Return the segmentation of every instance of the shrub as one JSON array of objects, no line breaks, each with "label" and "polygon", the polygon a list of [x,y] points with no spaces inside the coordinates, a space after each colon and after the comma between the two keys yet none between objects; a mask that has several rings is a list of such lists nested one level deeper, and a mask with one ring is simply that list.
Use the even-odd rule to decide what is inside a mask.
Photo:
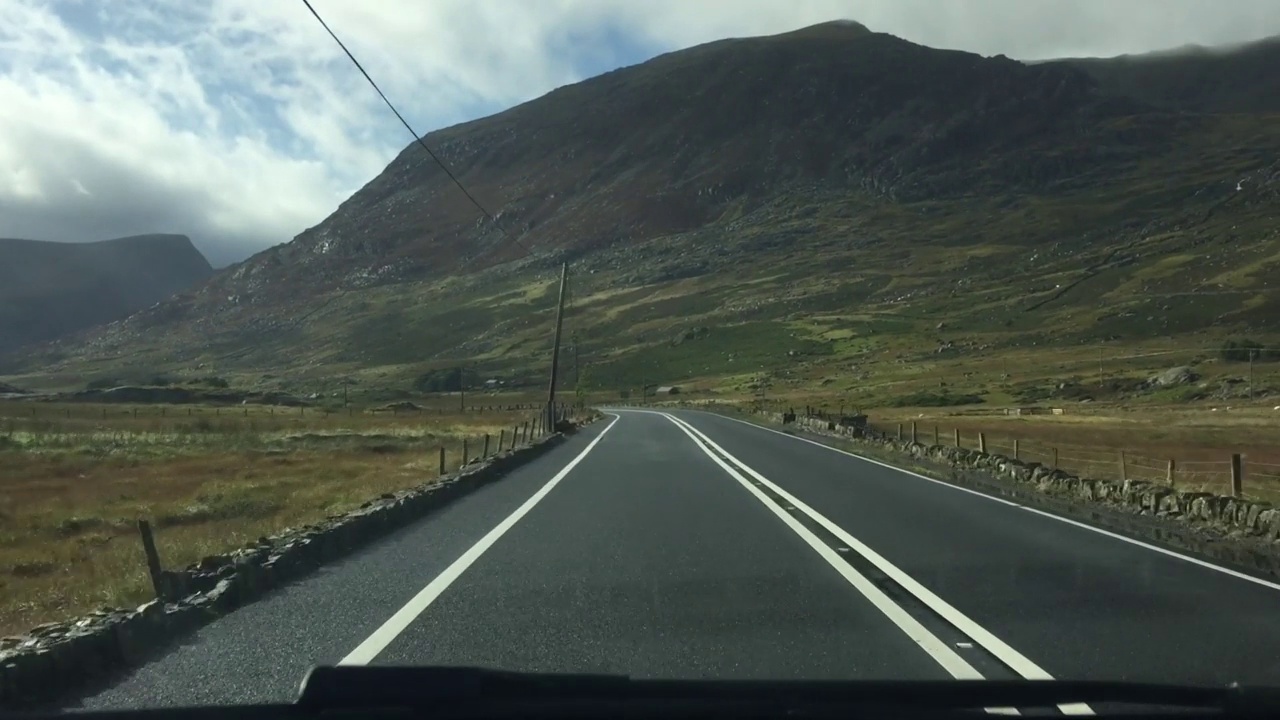
[{"label": "shrub", "polygon": [[1231,362],[1247,362],[1251,359],[1258,361],[1271,361],[1280,359],[1280,349],[1267,348],[1257,341],[1248,339],[1236,340],[1232,339],[1226,341],[1220,350],[1220,354],[1223,360]]},{"label": "shrub", "polygon": [[888,404],[892,407],[942,407],[975,404],[979,404],[984,402],[983,398],[977,395],[966,394],[960,395],[952,395],[946,392],[921,391],[900,397]]}]

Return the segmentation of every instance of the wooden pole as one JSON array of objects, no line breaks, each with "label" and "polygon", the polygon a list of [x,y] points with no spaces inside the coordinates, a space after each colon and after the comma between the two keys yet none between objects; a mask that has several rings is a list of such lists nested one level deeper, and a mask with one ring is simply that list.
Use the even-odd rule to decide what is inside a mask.
[{"label": "wooden pole", "polygon": [[502,452],[505,441],[505,427],[500,432],[497,445],[497,450],[499,453]]},{"label": "wooden pole", "polygon": [[462,443],[462,452],[461,465],[465,466],[469,460],[468,439],[464,437]]},{"label": "wooden pole", "polygon": [[958,428],[954,428],[954,444],[956,448],[961,448],[961,443],[960,432]]},{"label": "wooden pole", "polygon": [[1120,478],[1123,482],[1127,482],[1127,465],[1124,451],[1122,449],[1119,453]]},{"label": "wooden pole", "polygon": [[940,445],[939,429],[936,423],[933,428],[933,445]]},{"label": "wooden pole", "polygon": [[903,424],[898,422],[897,429],[897,438],[900,442],[903,438]]},{"label": "wooden pole", "polygon": [[1058,467],[1058,448],[1054,447],[1052,450],[1052,463],[1051,467],[1055,469]]},{"label": "wooden pole", "polygon": [[1174,487],[1176,482],[1175,478],[1176,468],[1175,460],[1171,458],[1167,461],[1167,482],[1170,487]]},{"label": "wooden pole", "polygon": [[553,339],[552,358],[547,400],[542,414],[549,414],[555,401],[563,319],[563,314],[566,295],[568,265],[566,261],[562,266],[557,309]]},{"label": "wooden pole", "polygon": [[982,453],[986,453],[986,449],[985,432],[979,432],[978,437],[978,450]]},{"label": "wooden pole", "polygon": [[911,426],[911,444],[917,444],[918,440],[917,429],[917,422],[912,421]]},{"label": "wooden pole", "polygon": [[1231,493],[1232,497],[1241,497],[1243,484],[1243,468],[1242,455],[1238,453],[1234,453],[1231,457]]},{"label": "wooden pole", "polygon": [[483,437],[483,446],[482,457],[486,459],[489,455],[490,436],[487,432]]},{"label": "wooden pole", "polygon": [[1016,437],[1013,441],[1013,459],[1017,460],[1021,458],[1019,458],[1019,441]]},{"label": "wooden pole", "polygon": [[438,473],[441,477],[445,474],[445,466],[446,458],[445,453],[445,449],[442,445],[439,449],[439,458]]},{"label": "wooden pole", "polygon": [[164,585],[162,565],[160,560],[150,524],[147,520],[138,520],[137,526],[140,534],[149,573],[156,599],[166,600],[166,591]]}]

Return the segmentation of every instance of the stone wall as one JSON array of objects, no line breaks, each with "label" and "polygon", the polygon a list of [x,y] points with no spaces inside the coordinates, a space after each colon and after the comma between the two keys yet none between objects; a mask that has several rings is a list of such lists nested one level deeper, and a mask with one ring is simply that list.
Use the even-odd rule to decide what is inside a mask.
[{"label": "stone wall", "polygon": [[1246,571],[1280,578],[1280,511],[1270,504],[1208,493],[1176,489],[1167,485],[1142,481],[1101,480],[1082,478],[1038,463],[1016,460],[1007,456],[948,446],[916,443],[822,418],[800,417],[785,423],[782,413],[762,412],[756,416],[773,423],[784,424],[813,435],[842,438],[911,458],[942,470],[947,479],[958,484],[982,486],[984,490],[1043,505],[1063,514],[1083,516],[1092,523],[1129,535],[1201,554]]},{"label": "stone wall", "polygon": [[564,441],[562,433],[537,440],[533,445],[504,452],[483,461],[474,461],[458,471],[423,486],[376,498],[345,514],[332,516],[317,524],[266,537],[226,555],[207,557],[184,570],[166,572],[164,580],[170,601],[159,598],[134,609],[103,609],[80,619],[37,626],[26,635],[0,639],[0,708],[22,707],[64,699],[144,662],[159,650],[218,617],[363,546],[388,533],[414,521],[539,456]]}]

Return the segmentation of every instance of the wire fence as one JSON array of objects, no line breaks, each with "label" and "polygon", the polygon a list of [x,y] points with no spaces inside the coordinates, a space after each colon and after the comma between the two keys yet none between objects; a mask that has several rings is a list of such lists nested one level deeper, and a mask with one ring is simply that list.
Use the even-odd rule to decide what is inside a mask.
[{"label": "wire fence", "polygon": [[1226,452],[1221,460],[1182,459],[1175,457],[1157,457],[1130,449],[1104,448],[1034,439],[1009,437],[976,430],[945,429],[937,425],[923,426],[916,423],[870,424],[869,428],[883,435],[926,444],[954,446],[1036,463],[1090,479],[1123,481],[1130,480],[1165,484],[1186,491],[1202,492],[1275,502],[1280,501],[1280,464],[1250,461],[1246,455]]}]

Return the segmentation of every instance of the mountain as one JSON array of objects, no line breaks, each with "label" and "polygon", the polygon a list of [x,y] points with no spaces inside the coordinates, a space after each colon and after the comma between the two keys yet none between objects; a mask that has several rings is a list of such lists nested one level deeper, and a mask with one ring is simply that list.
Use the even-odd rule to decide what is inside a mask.
[{"label": "mountain", "polygon": [[[933,50],[847,23],[822,25],[780,36],[722,41],[671,54],[557,90],[506,112],[429,134],[425,140],[485,205],[499,209],[499,225],[525,246],[579,252],[699,228],[741,205],[772,197],[785,187],[807,184],[901,200],[959,196],[987,188],[1044,186],[1071,176],[1076,183],[1101,162],[1123,162],[1131,152],[1122,145],[1126,132],[1097,127],[1100,119],[1126,113],[1129,103],[1098,97],[1087,74],[1065,67],[1030,67],[1006,58]],[[220,276],[207,293],[244,302],[273,301],[332,288],[351,288],[447,274],[512,259],[520,250],[497,229],[477,220],[477,212],[417,145],[410,145],[379,175],[318,226]]]},{"label": "mountain", "polygon": [[1102,91],[1115,95],[1136,98],[1157,107],[1194,112],[1225,113],[1247,113],[1280,112],[1280,35],[1258,41],[1224,48],[1210,48],[1194,45],[1160,52],[1104,58],[1072,59],[1049,63],[1081,70],[1095,80]]},{"label": "mountain", "polygon": [[1274,218],[1280,205],[1280,117],[1264,112],[1199,114],[1114,90],[1072,62],[1025,64],[1004,57],[931,49],[851,23],[830,23],[776,36],[723,40],[665,55],[568,86],[498,114],[431,133],[424,139],[498,221],[487,221],[415,143],[318,226],[219,273],[192,294],[169,300],[84,338],[13,356],[3,366],[24,387],[75,385],[98,373],[219,373],[245,382],[301,391],[356,375],[369,387],[408,389],[432,371],[465,364],[518,385],[543,373],[558,264],[570,260],[573,274],[567,330],[591,387],[619,387],[646,378],[713,378],[736,387],[760,372],[801,384],[833,382],[856,369],[860,385],[885,376],[883,387],[925,382],[929,373],[897,377],[914,363],[955,355],[1039,352],[1100,342],[1202,344],[1231,333],[1280,337],[1280,298],[1271,280],[1280,266]]},{"label": "mountain", "polygon": [[140,235],[92,243],[66,243],[0,238],[0,353],[121,319],[196,285],[210,276],[213,269],[185,235]]}]

